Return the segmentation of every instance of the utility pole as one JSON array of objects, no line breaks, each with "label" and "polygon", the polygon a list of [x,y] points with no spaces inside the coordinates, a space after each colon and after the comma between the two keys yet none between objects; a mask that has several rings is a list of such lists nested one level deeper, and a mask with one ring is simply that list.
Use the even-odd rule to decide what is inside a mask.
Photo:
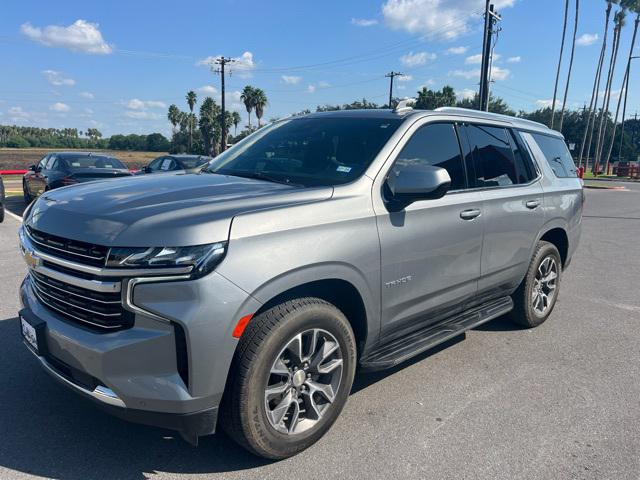
[{"label": "utility pole", "polygon": [[384,76],[390,78],[389,100],[389,109],[393,109],[392,105],[393,95],[393,89],[394,77],[399,76],[403,76],[403,73],[392,71],[387,74]]},{"label": "utility pole", "polygon": [[220,118],[222,136],[221,134],[221,153],[226,150],[227,136],[225,101],[225,65],[236,62],[234,58],[221,56],[213,62],[220,67],[214,72],[220,74],[221,78],[221,120]]},{"label": "utility pole", "polygon": [[494,10],[494,6],[490,0],[486,0],[485,13],[485,18],[483,44],[480,85],[479,98],[479,110],[488,111],[489,101],[489,89],[492,49],[491,44],[494,31],[493,29],[496,22],[502,19]]}]

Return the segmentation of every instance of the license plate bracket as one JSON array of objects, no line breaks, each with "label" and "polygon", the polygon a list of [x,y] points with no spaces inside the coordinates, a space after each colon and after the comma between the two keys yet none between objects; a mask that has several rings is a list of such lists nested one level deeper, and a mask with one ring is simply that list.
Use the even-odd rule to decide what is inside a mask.
[{"label": "license plate bracket", "polygon": [[37,354],[40,356],[44,356],[47,352],[46,335],[46,322],[37,318],[28,309],[24,309],[19,312],[20,325],[22,337],[27,345]]}]

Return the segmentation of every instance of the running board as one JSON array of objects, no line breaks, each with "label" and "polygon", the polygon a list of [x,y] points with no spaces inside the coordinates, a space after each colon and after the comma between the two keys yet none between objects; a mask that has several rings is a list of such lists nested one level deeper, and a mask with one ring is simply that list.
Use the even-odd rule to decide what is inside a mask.
[{"label": "running board", "polygon": [[507,313],[513,309],[513,300],[507,296],[486,303],[443,321],[416,331],[378,346],[367,357],[362,359],[360,364],[363,369],[370,370],[379,370],[391,368],[466,331]]}]

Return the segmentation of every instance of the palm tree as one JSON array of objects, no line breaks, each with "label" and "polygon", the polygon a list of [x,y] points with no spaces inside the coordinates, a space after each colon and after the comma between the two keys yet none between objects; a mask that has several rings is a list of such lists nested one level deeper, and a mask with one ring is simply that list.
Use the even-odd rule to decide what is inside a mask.
[{"label": "palm tree", "polygon": [[[197,94],[193,91],[189,91],[185,97],[191,114],[193,117],[193,112],[195,105],[197,102]],[[193,128],[193,123],[194,123],[192,119],[190,119],[189,124],[189,151],[192,152]]]},{"label": "palm tree", "polygon": [[207,155],[215,156],[218,152],[218,140],[220,137],[220,126],[218,121],[221,111],[220,107],[216,103],[211,97],[206,97],[200,107],[198,124],[201,132],[205,148]]},{"label": "palm tree", "polygon": [[[612,133],[611,140],[605,159],[606,159],[606,164],[605,171],[608,171],[610,161],[614,143],[620,109],[624,96],[624,103],[622,123],[622,129],[624,125],[624,119],[626,112],[626,104],[628,89],[631,62],[640,19],[640,0],[622,0],[621,5],[623,9],[627,9],[637,14],[634,24],[634,30],[630,47],[627,63],[617,104]],[[621,152],[623,137],[623,131],[621,133],[620,150]]]},{"label": "palm tree", "polygon": [[173,104],[169,106],[167,117],[170,122],[172,125],[173,134],[174,133],[177,126],[180,122],[180,111],[176,105],[174,104]]},{"label": "palm tree", "polygon": [[606,0],[607,6],[605,12],[605,26],[602,46],[596,71],[590,104],[589,106],[587,122],[583,137],[579,158],[579,165],[581,165],[585,146],[587,148],[585,160],[585,165],[588,163],[591,147],[593,132],[597,110],[598,99],[603,65],[606,51],[610,14],[614,3],[617,3],[618,0]]},{"label": "palm tree", "polygon": [[625,23],[626,9],[621,9],[614,15],[614,32],[611,56],[609,64],[609,70],[605,87],[604,95],[598,130],[598,134],[596,142],[596,149],[594,153],[594,157],[595,171],[597,172],[600,163],[606,131],[607,122],[609,115],[609,109],[611,94],[613,80],[620,43],[621,31]]},{"label": "palm tree", "polygon": [[241,94],[241,100],[244,104],[248,114],[248,125],[250,131],[251,129],[251,112],[254,107],[254,88],[247,84],[244,88]]},{"label": "palm tree", "polygon": [[237,128],[240,122],[241,122],[241,118],[240,114],[236,111],[235,110],[232,114],[232,122],[234,126],[234,137],[238,136],[237,135]]},{"label": "palm tree", "polygon": [[551,111],[551,117],[550,128],[553,129],[554,123],[555,112],[557,93],[561,67],[564,48],[566,32],[568,15],[569,5],[569,0],[565,0],[564,18],[562,36],[560,48],[560,53],[558,62],[557,67],[553,97]]},{"label": "palm tree", "polygon": [[[561,113],[558,131],[562,132],[562,130],[565,112],[572,70],[575,50],[577,29],[578,28],[579,10],[579,0],[576,0],[576,4],[574,25],[570,58],[565,89]],[[553,111],[552,114],[552,119],[551,121],[553,125]]]},{"label": "palm tree", "polygon": [[253,104],[258,122],[258,128],[262,127],[261,126],[261,119],[263,115],[265,106],[266,108],[268,101],[265,93],[262,89],[256,88],[255,90],[254,88]]}]

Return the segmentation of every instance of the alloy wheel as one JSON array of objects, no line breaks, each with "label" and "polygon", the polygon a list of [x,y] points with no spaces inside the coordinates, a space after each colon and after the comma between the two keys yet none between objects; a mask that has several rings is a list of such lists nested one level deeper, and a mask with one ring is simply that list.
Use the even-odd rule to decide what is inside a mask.
[{"label": "alloy wheel", "polygon": [[270,370],[266,388],[264,394],[265,409],[269,422],[278,432],[291,435],[306,431],[318,423],[334,401],[340,387],[344,362],[339,343],[331,333],[322,329],[310,329],[296,335],[288,341],[276,358]]},{"label": "alloy wheel", "polygon": [[536,272],[531,295],[532,306],[534,310],[540,317],[547,313],[552,305],[556,295],[557,289],[558,267],[556,260],[553,256],[547,256],[541,262]]}]

